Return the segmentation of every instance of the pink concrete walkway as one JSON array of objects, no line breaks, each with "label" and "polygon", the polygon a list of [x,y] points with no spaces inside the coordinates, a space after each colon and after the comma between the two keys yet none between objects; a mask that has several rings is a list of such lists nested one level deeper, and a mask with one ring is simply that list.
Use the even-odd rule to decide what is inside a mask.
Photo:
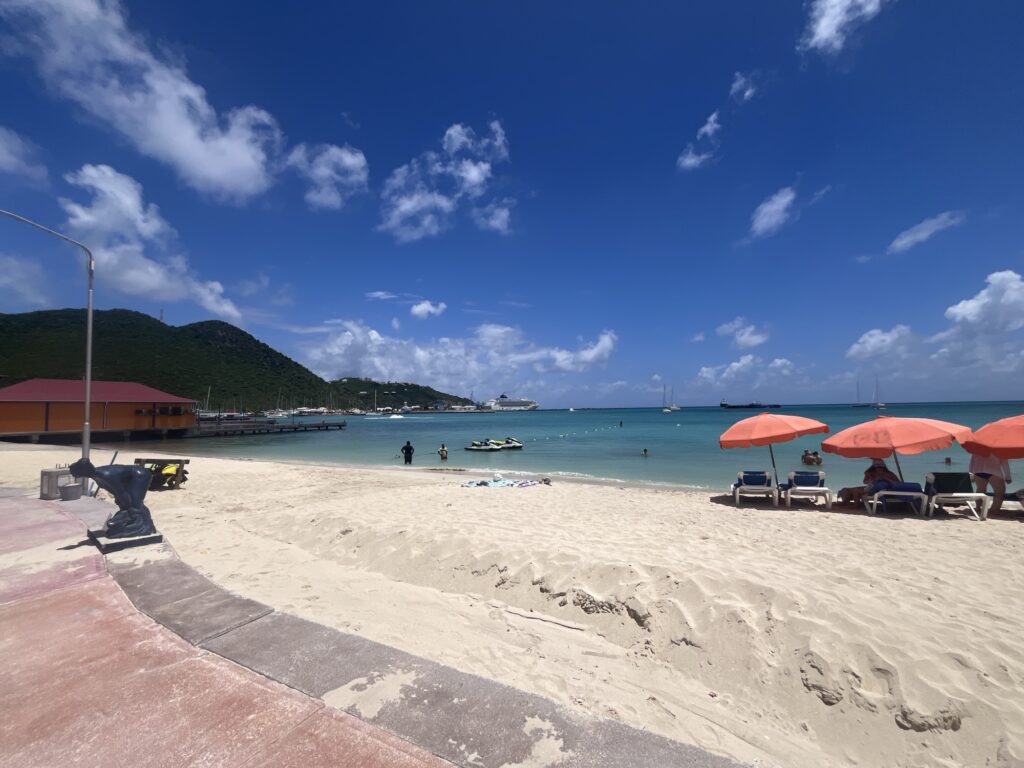
[{"label": "pink concrete walkway", "polygon": [[84,539],[84,526],[54,504],[26,498],[0,497],[0,668],[4,669],[0,697],[0,766],[237,766],[442,767],[450,764],[390,734],[190,644],[139,613],[106,573],[104,561],[91,546],[60,550]]}]

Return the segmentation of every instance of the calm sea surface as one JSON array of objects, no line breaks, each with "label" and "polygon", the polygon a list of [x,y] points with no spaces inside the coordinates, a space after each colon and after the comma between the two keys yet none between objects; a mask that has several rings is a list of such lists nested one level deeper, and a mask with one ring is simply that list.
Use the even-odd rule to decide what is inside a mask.
[{"label": "calm sea surface", "polygon": [[[348,429],[290,434],[205,438],[96,446],[99,452],[112,447],[133,455],[144,453],[146,448],[175,454],[375,465],[401,465],[399,449],[409,439],[416,449],[414,466],[433,467],[442,465],[435,451],[443,441],[449,448],[448,466],[509,473],[539,473],[718,489],[729,487],[738,469],[769,469],[770,463],[768,448],[721,450],[717,438],[729,425],[758,411],[728,410],[717,407],[693,407],[665,415],[658,409],[549,410],[487,414],[418,414],[395,418],[372,416],[347,417]],[[938,418],[976,428],[990,421],[1024,412],[1024,402],[889,404],[885,415]],[[800,415],[824,421],[834,432],[876,416],[872,409],[817,405],[786,407],[776,412]],[[945,469],[944,458],[951,457],[953,470],[966,470],[969,456],[955,443],[949,450],[899,458],[907,479],[921,481],[928,471]],[[868,460],[851,460],[823,453],[828,482],[833,489],[858,483]],[[780,475],[801,467],[799,456],[805,448],[820,450],[821,434],[774,446]],[[474,454],[463,449],[471,440],[514,436],[526,443],[524,450]]]}]

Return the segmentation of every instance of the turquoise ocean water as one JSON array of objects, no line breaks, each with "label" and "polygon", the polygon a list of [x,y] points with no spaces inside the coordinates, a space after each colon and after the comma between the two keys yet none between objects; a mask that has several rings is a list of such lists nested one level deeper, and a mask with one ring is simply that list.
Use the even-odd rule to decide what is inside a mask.
[{"label": "turquoise ocean water", "polygon": [[[664,415],[659,409],[546,410],[489,414],[417,414],[396,418],[373,416],[347,417],[348,429],[291,434],[206,438],[96,445],[99,451],[115,447],[130,455],[141,455],[147,449],[184,455],[401,466],[399,448],[409,439],[416,449],[414,466],[435,467],[442,465],[435,451],[443,441],[449,448],[448,466],[477,469],[483,472],[536,473],[718,489],[728,488],[739,469],[769,469],[770,463],[768,448],[721,450],[717,438],[729,425],[758,411],[696,407]],[[990,421],[1024,412],[1024,402],[890,403],[884,415],[938,418],[976,428]],[[969,456],[955,443],[949,450],[899,458],[906,479],[921,482],[928,471],[967,468]],[[827,423],[833,432],[875,417],[876,411],[844,405],[787,406],[776,412],[807,416]],[[867,460],[853,460],[822,453],[830,488],[859,483]],[[774,446],[780,477],[790,470],[801,468],[799,457],[804,449],[818,450],[825,435],[815,435]],[[514,436],[526,443],[524,450],[474,454],[463,449],[471,440]],[[948,455],[953,460],[950,468],[942,462]],[[1014,473],[1024,475],[1024,466]]]}]

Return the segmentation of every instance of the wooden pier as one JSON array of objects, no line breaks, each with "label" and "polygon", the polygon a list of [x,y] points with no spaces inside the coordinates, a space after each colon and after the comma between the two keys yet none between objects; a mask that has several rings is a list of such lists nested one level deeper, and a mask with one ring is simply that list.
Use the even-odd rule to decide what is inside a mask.
[{"label": "wooden pier", "polygon": [[324,431],[334,429],[344,430],[347,426],[347,421],[294,422],[269,420],[263,421],[235,420],[205,420],[199,422],[194,430],[187,434],[191,437],[247,435],[280,433],[290,433],[310,431]]}]

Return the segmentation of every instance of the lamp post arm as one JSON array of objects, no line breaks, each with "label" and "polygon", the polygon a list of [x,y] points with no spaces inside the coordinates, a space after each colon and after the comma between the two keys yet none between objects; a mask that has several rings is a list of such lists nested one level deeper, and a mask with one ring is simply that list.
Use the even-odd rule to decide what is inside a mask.
[{"label": "lamp post arm", "polygon": [[94,258],[92,253],[86,245],[63,234],[17,214],[6,210],[0,209],[1,214],[43,231],[82,249],[86,255],[87,261],[87,274],[88,280],[86,328],[86,348],[84,414],[82,437],[82,458],[88,460],[90,455],[91,431],[90,422],[91,400],[92,366],[93,328],[93,302]]}]

